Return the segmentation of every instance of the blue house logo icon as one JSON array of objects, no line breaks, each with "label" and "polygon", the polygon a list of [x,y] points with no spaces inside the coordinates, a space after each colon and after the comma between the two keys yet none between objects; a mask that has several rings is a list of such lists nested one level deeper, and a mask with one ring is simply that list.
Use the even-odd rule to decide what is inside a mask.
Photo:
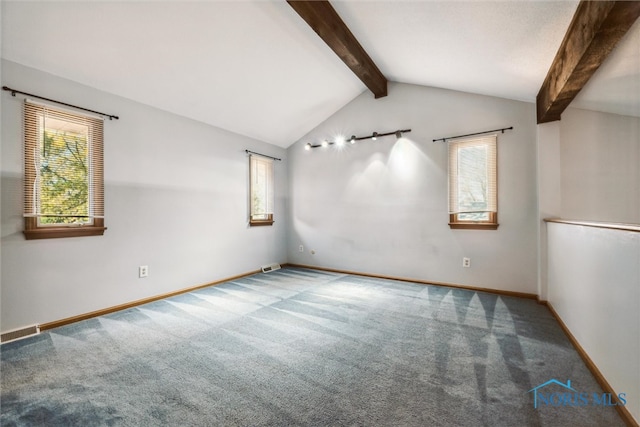
[{"label": "blue house logo icon", "polygon": [[538,390],[543,388],[552,384],[556,384],[560,386],[573,392],[578,392],[573,388],[571,386],[571,381],[572,380],[568,379],[566,384],[561,382],[556,379],[551,379],[546,382],[535,387],[528,391],[529,393],[532,392],[534,393],[534,408],[538,409],[538,395],[539,391]]},{"label": "blue house logo icon", "polygon": [[[617,395],[610,392],[595,392],[589,393],[583,392],[579,392],[572,387],[571,380],[567,380],[566,384],[554,378],[529,390],[528,393],[534,393],[534,407],[536,410],[540,406],[566,407],[567,406],[575,407],[596,406],[624,406],[626,403],[626,393],[621,393]],[[557,391],[558,387],[554,387],[556,391],[548,392],[541,390],[552,385],[560,386],[563,390]]]}]

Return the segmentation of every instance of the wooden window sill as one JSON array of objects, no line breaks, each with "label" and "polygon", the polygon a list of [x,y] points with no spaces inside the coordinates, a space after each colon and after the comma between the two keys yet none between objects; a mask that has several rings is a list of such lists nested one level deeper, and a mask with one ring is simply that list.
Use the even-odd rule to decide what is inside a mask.
[{"label": "wooden window sill", "polygon": [[249,225],[252,226],[269,226],[273,225],[274,221],[270,220],[272,221],[250,221]]},{"label": "wooden window sill", "polygon": [[449,223],[450,229],[467,229],[488,230],[496,230],[500,224],[494,223],[477,223],[467,222],[465,223]]},{"label": "wooden window sill", "polygon": [[78,226],[74,227],[43,227],[35,229],[25,230],[23,232],[27,240],[57,238],[74,237],[97,236],[102,236],[107,228],[99,226]]}]

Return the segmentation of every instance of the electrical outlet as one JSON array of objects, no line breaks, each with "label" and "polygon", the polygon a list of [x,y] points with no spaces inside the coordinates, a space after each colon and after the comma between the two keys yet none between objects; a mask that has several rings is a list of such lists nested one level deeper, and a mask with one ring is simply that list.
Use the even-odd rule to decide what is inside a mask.
[{"label": "electrical outlet", "polygon": [[304,252],[304,247],[301,243],[301,245],[299,245],[299,252]]},{"label": "electrical outlet", "polygon": [[147,278],[149,273],[148,266],[144,265],[146,266],[140,266],[139,269],[139,278]]},{"label": "electrical outlet", "polygon": [[470,258],[464,257],[463,259],[462,266],[466,268],[469,268],[471,266],[471,262]]}]

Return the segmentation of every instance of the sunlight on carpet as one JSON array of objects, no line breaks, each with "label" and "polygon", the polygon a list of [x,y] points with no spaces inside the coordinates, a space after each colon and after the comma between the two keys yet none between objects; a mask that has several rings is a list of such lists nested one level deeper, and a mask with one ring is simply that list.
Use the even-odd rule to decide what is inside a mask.
[{"label": "sunlight on carpet", "polygon": [[624,426],[613,407],[533,406],[532,388],[553,378],[570,381],[583,392],[603,392],[547,308],[534,301],[479,292],[298,268],[286,268],[266,274],[262,273],[44,332],[37,336],[1,346],[1,426],[136,426],[143,425],[306,426],[378,425],[410,426]]}]

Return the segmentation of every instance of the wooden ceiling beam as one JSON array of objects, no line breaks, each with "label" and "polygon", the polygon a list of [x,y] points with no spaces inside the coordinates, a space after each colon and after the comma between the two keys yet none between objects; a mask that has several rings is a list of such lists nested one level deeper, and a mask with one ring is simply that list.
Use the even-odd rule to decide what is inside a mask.
[{"label": "wooden ceiling beam", "polygon": [[537,124],[560,120],[563,112],[599,67],[640,15],[640,1],[589,1],[581,0],[561,45],[536,98],[537,116]]},{"label": "wooden ceiling beam", "polygon": [[289,4],[326,43],[373,93],[376,99],[387,95],[387,80],[328,1],[304,1],[286,0]]}]

